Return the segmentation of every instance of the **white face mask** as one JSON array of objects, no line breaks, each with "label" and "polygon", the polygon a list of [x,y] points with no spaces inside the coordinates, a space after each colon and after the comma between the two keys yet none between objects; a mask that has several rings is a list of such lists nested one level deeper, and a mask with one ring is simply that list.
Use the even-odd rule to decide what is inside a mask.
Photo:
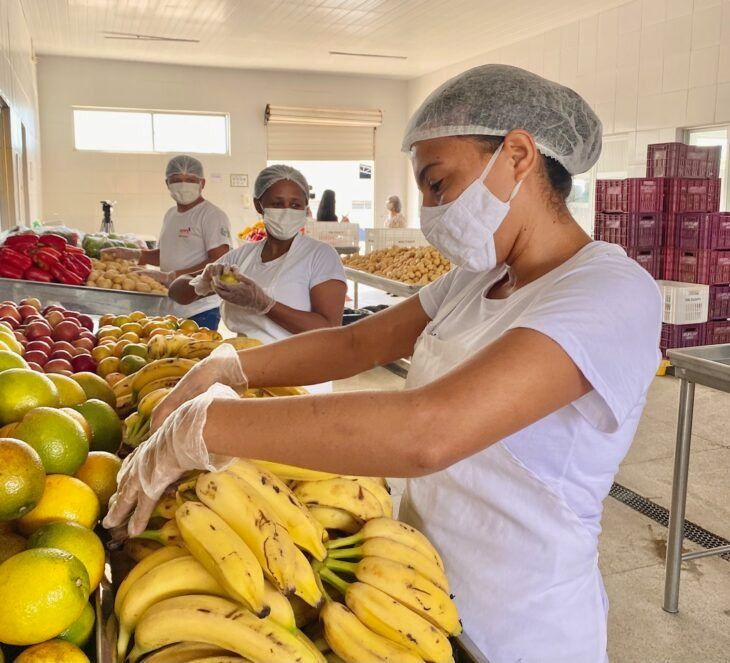
[{"label": "white face mask", "polygon": [[202,188],[200,183],[190,182],[176,182],[168,184],[168,188],[171,196],[176,202],[182,205],[187,205],[195,201],[200,197]]},{"label": "white face mask", "polygon": [[293,238],[306,223],[306,210],[302,209],[280,208],[264,208],[264,222],[267,233],[273,237],[280,240],[287,240]]},{"label": "white face mask", "polygon": [[493,269],[497,264],[494,234],[509,212],[510,203],[519,191],[522,181],[516,184],[507,202],[500,201],[485,185],[484,181],[502,149],[501,144],[491,157],[482,174],[453,201],[439,206],[429,207],[422,206],[420,210],[420,226],[427,240],[454,264],[468,271],[478,272]]}]

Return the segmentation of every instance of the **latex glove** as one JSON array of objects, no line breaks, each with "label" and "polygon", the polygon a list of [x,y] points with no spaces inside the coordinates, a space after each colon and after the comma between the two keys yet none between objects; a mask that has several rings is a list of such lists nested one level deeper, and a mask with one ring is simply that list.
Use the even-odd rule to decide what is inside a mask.
[{"label": "latex glove", "polygon": [[195,293],[200,296],[206,296],[213,293],[213,279],[222,275],[228,266],[230,271],[232,267],[219,263],[209,263],[205,268],[201,274],[191,279],[190,284],[194,289]]},{"label": "latex glove", "polygon": [[206,358],[202,360],[190,369],[167,395],[155,408],[151,420],[151,431],[156,431],[173,411],[191,399],[203,393],[212,385],[216,383],[243,390],[247,388],[248,380],[241,366],[237,352],[232,345],[224,343],[219,346]]},{"label": "latex glove", "polygon": [[112,260],[133,260],[138,261],[141,256],[141,250],[135,248],[114,247],[110,248],[105,248],[100,250],[100,257]]},{"label": "latex glove", "polygon": [[254,281],[239,273],[236,277],[236,283],[222,283],[217,277],[213,282],[214,291],[225,301],[241,308],[245,311],[263,316],[268,313],[276,303],[275,299],[270,296]]},{"label": "latex glove", "polygon": [[223,469],[234,459],[208,453],[203,434],[208,408],[215,399],[238,399],[238,395],[229,387],[216,383],[206,391],[178,408],[153,435],[124,460],[119,474],[117,491],[110,501],[110,509],[103,521],[104,528],[116,530],[115,536],[119,537],[120,527],[127,523],[127,534],[134,537],[144,531],[155,506],[167,487],[190,470],[214,471]]},{"label": "latex glove", "polygon": [[143,276],[148,276],[162,285],[166,287],[169,287],[177,277],[177,273],[173,271],[167,272],[154,269],[134,269],[130,272]]}]

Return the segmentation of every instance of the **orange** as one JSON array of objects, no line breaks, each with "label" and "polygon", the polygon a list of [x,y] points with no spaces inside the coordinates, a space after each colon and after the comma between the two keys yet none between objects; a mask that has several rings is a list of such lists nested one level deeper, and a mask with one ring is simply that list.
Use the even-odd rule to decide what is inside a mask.
[{"label": "orange", "polygon": [[105,379],[109,385],[113,387],[115,384],[126,377],[123,373],[119,372],[114,372],[105,376]]},{"label": "orange", "polygon": [[89,399],[84,403],[73,408],[83,416],[91,427],[90,450],[95,451],[101,451],[116,452],[120,445],[122,440],[123,429],[122,424],[115,410],[107,403],[98,399]]},{"label": "orange", "polygon": [[91,353],[92,357],[97,363],[101,363],[102,360],[112,356],[112,349],[106,345],[98,345],[92,349]]},{"label": "orange", "polygon": [[17,439],[7,438],[0,438],[0,521],[8,521],[19,517],[35,508],[41,499],[45,485],[45,473],[40,456],[31,446]]},{"label": "orange", "polygon": [[121,359],[124,348],[133,342],[128,339],[119,339],[114,346],[113,351],[113,356]]},{"label": "orange", "polygon": [[89,486],[95,493],[100,503],[102,511],[106,511],[109,500],[116,491],[117,485],[117,476],[123,463],[116,455],[103,451],[92,451],[85,462],[77,471],[75,476]]},{"label": "orange", "polygon": [[28,366],[24,359],[18,354],[9,350],[0,350],[0,372],[12,368],[23,368],[27,370]]},{"label": "orange", "polygon": [[118,341],[126,340],[132,343],[139,343],[139,334],[132,332],[125,332],[119,337]]},{"label": "orange", "polygon": [[29,369],[14,368],[0,372],[0,415],[0,426],[20,420],[31,410],[39,406],[59,407],[59,393],[53,382],[45,375]]},{"label": "orange", "polygon": [[102,377],[106,377],[110,374],[119,371],[119,366],[120,360],[115,356],[109,356],[104,358],[98,363],[97,370],[97,374]]},{"label": "orange", "polygon": [[41,643],[25,649],[15,660],[15,663],[48,663],[52,661],[54,663],[89,663],[88,657],[74,644],[61,639],[56,639]]},{"label": "orange", "polygon": [[107,403],[112,407],[116,407],[116,397],[111,388],[105,380],[96,374],[89,372],[80,372],[71,377],[78,382],[85,391],[87,398],[91,399],[93,398],[101,400]]},{"label": "orange", "polygon": [[59,394],[59,406],[66,407],[77,405],[84,402],[86,398],[85,392],[77,382],[66,376],[58,374],[48,374],[48,378],[53,382],[57,389]]},{"label": "orange", "polygon": [[91,603],[87,603],[78,619],[70,626],[59,634],[58,638],[66,641],[80,648],[85,647],[94,631],[95,613]]},{"label": "orange", "polygon": [[137,372],[147,364],[147,362],[145,358],[135,355],[122,356],[119,368],[124,375],[130,375]]}]

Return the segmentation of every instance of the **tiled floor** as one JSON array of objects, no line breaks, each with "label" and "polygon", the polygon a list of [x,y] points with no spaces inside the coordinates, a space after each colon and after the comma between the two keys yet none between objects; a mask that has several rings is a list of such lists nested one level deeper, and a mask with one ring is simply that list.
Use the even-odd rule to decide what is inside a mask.
[{"label": "tiled floor", "polygon": [[[682,571],[679,615],[670,615],[661,609],[667,529],[610,497],[606,501],[600,545],[600,564],[610,600],[609,629],[609,654],[611,663],[730,663],[730,562],[715,556],[686,563]],[[697,386],[687,516],[696,523],[726,538],[730,538],[730,396]],[[647,406],[634,443],[616,479],[619,483],[664,506],[669,507],[679,382],[670,377],[656,379],[651,389]],[[402,388],[403,381],[384,369],[377,369],[335,385],[337,390]],[[403,482],[395,481],[394,493],[401,493]]]}]

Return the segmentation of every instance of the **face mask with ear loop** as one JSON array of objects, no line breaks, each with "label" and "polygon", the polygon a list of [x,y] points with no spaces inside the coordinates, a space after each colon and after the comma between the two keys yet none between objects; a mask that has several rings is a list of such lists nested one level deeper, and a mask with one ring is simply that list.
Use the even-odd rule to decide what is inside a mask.
[{"label": "face mask with ear loop", "polygon": [[432,207],[420,206],[420,226],[428,242],[437,249],[454,264],[468,271],[478,272],[492,270],[497,264],[496,249],[493,236],[510,211],[510,203],[517,194],[522,184],[522,180],[517,183],[511,193],[507,202],[500,201],[483,183],[502,149],[501,143],[490,159],[481,175],[476,179],[452,202]]}]

